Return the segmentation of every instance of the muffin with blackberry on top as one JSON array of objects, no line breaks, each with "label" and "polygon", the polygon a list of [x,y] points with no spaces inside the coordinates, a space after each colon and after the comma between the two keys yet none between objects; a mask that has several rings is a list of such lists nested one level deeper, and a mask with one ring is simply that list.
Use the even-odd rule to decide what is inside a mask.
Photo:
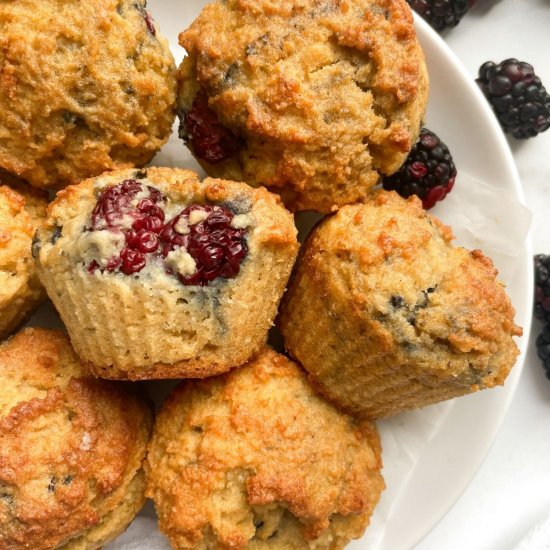
[{"label": "muffin with blackberry on top", "polygon": [[190,27],[180,35],[180,43],[189,53],[179,69],[178,111],[181,122],[180,135],[209,175],[244,181],[254,186],[264,185],[279,194],[289,209],[330,212],[333,208],[363,199],[382,176],[391,174],[399,168],[417,139],[427,103],[428,80],[424,57],[415,33],[411,11],[405,0],[352,0],[345,2],[314,0],[275,3],[270,0],[247,2],[230,0],[209,3]]},{"label": "muffin with blackberry on top", "polygon": [[36,187],[56,188],[75,183],[108,170],[146,164],[168,139],[175,116],[176,67],[167,42],[160,34],[145,6],[146,0],[89,0],[78,4],[56,0],[8,0],[0,3],[0,167],[27,180]]},{"label": "muffin with blackberry on top", "polygon": [[241,368],[208,380],[183,382],[168,398],[160,412],[149,448],[146,470],[148,495],[154,500],[161,530],[167,535],[173,548],[180,550],[210,550],[216,548],[231,548],[237,550],[340,550],[351,540],[362,535],[384,487],[381,471],[380,441],[375,426],[367,421],[360,421],[342,413],[314,393],[298,365],[269,349],[264,349],[259,356]]},{"label": "muffin with blackberry on top", "polygon": [[195,173],[186,170],[163,168],[150,168],[142,171],[131,170],[112,172],[61,191],[51,206],[46,223],[38,233],[34,248],[40,278],[66,325],[77,353],[99,377],[127,379],[203,377],[220,373],[243,363],[264,344],[293,265],[298,247],[293,219],[275,196],[263,189],[253,189],[242,183],[208,179],[201,182]]},{"label": "muffin with blackberry on top", "polygon": [[38,279],[31,253],[32,239],[37,226],[46,218],[47,194],[37,190],[0,172],[0,339],[4,338],[12,332],[29,316],[45,297],[45,292]]},{"label": "muffin with blackberry on top", "polygon": [[519,353],[513,337],[521,335],[521,330],[514,322],[514,310],[490,260],[480,251],[451,246],[451,230],[426,213],[417,197],[403,199],[394,192],[378,191],[366,203],[343,207],[335,215],[325,219],[312,233],[306,243],[281,311],[280,326],[287,350],[304,366],[314,384],[324,395],[350,412],[370,418],[384,417],[482,389],[503,384]]},{"label": "muffin with blackberry on top", "polygon": [[145,481],[142,466],[152,425],[152,412],[148,402],[121,385],[93,378],[87,373],[74,353],[67,336],[63,332],[41,329],[25,329],[0,346],[0,532],[0,548],[12,550],[96,550],[123,531],[139,511],[144,502]]}]

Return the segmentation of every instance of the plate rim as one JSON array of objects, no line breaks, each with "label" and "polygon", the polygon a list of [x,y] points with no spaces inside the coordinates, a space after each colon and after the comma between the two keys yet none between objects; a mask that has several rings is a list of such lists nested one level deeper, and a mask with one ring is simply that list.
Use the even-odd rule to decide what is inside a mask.
[{"label": "plate rim", "polygon": [[[534,276],[531,258],[533,254],[531,229],[529,229],[523,248],[516,260],[517,267],[523,267],[524,271],[520,274],[524,280],[522,304],[526,306],[524,318],[515,320],[523,327],[523,336],[516,340],[520,352],[513,368],[506,381],[504,387],[491,390],[492,394],[500,391],[499,405],[497,417],[485,430],[485,442],[477,444],[477,451],[468,472],[454,488],[439,499],[438,512],[430,514],[430,522],[423,518],[411,539],[411,544],[401,548],[412,549],[424,539],[441,521],[450,511],[473,481],[491,449],[501,428],[517,389],[526,358],[532,322],[532,311],[534,287]],[[420,16],[413,12],[417,34],[420,42],[429,41],[450,61],[472,93],[477,96],[479,105],[485,115],[484,123],[488,124],[499,149],[504,158],[514,189],[515,197],[521,204],[526,205],[525,196],[518,170],[509,144],[490,106],[473,78],[459,58],[441,36]],[[434,454],[433,446],[442,436],[442,429],[446,423],[470,410],[473,399],[482,400],[487,393],[479,392],[471,395],[452,400],[451,406],[447,412],[445,420],[426,444],[399,494],[399,499],[415,477],[415,474],[422,465],[422,458],[425,453]],[[399,550],[394,544],[388,546],[386,532],[377,546],[381,549]],[[388,517],[392,518],[393,508]]]}]

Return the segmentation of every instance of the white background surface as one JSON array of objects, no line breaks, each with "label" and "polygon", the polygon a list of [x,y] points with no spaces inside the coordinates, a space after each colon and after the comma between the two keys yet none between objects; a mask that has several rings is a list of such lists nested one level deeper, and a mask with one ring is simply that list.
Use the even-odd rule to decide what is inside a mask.
[{"label": "white background surface", "polygon": [[[535,321],[531,337],[530,349],[516,394],[497,438],[476,477],[457,503],[434,530],[417,546],[414,550],[513,550],[532,526],[550,513],[550,381],[545,378],[535,351],[534,341],[542,326]],[[479,65],[488,60],[499,62],[508,57],[514,57],[532,64],[546,86],[550,91],[550,0],[477,0],[477,4],[455,29],[448,31],[444,36],[446,42],[459,57],[475,79]],[[534,252],[550,252],[550,130],[533,139],[521,142],[511,139],[510,143],[521,177],[527,203],[534,215],[532,234]],[[545,548],[550,549],[550,537]]]}]

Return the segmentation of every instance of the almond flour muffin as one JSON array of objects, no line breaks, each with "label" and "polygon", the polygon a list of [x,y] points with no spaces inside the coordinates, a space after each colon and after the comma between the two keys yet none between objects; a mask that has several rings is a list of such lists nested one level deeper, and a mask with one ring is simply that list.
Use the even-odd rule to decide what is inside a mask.
[{"label": "almond flour muffin", "polygon": [[417,41],[410,8],[405,0],[295,0],[288,2],[226,0],[207,5],[192,26],[180,35],[180,43],[189,54],[179,69],[178,111],[181,121],[180,135],[207,172],[213,176],[244,181],[254,186],[263,185],[278,193],[291,210],[314,210],[328,213],[336,206],[355,202],[365,197],[382,175],[392,174],[400,167],[417,138],[427,102],[428,82],[423,53]]},{"label": "almond flour muffin", "polygon": [[220,373],[243,363],[263,346],[296,257],[298,246],[293,218],[280,204],[277,197],[262,189],[253,189],[242,183],[208,179],[201,182],[194,172],[176,169],[151,168],[143,171],[132,170],[112,172],[61,191],[50,207],[46,226],[39,232],[34,249],[40,278],[66,325],[77,353],[97,376],[116,379],[202,377]]},{"label": "almond flour muffin", "polygon": [[288,351],[304,366],[314,384],[324,395],[350,412],[370,418],[384,417],[503,383],[519,353],[512,336],[521,335],[521,329],[514,324],[514,310],[490,260],[479,250],[470,251],[450,245],[451,230],[426,213],[417,198],[403,199],[394,192],[379,191],[365,203],[345,207],[319,225],[310,236],[304,248],[282,309],[280,325]]},{"label": "almond flour muffin", "polygon": [[120,385],[95,379],[86,374],[72,349],[68,338],[62,332],[40,329],[26,329],[0,346],[0,547],[4,550],[96,550],[122,532],[144,504],[145,483],[142,465],[152,425],[152,416],[149,404]]},{"label": "almond flour muffin", "polygon": [[[0,339],[4,338],[16,329],[34,310],[45,297],[45,292],[38,279],[31,253],[32,238],[37,226],[46,218],[47,194],[34,189],[27,185],[16,182],[13,178],[0,173]],[[9,183],[9,186],[2,183]]]},{"label": "almond flour muffin", "polygon": [[367,421],[358,421],[340,412],[313,392],[300,368],[285,357],[266,348],[260,356],[240,369],[209,380],[184,382],[169,397],[158,417],[146,462],[147,493],[155,502],[160,528],[168,537],[173,548],[180,550],[215,550],[229,548],[236,550],[335,550],[343,548],[350,540],[361,536],[384,487],[381,471],[380,443],[375,426]]},{"label": "almond flour muffin", "polygon": [[175,115],[176,69],[167,41],[162,37],[145,8],[146,0],[89,0],[77,4],[60,0],[7,0],[0,3],[0,167],[25,179],[37,187],[61,187],[112,169],[146,164],[168,138]]}]

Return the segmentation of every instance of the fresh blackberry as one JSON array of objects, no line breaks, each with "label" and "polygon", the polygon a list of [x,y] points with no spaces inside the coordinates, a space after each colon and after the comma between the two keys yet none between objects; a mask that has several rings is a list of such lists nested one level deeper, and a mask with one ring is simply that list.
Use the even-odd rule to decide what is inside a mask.
[{"label": "fresh blackberry", "polygon": [[537,353],[542,362],[543,367],[547,378],[550,379],[550,323],[546,323],[541,334],[537,337],[536,342]]},{"label": "fresh blackberry", "polygon": [[537,254],[534,258],[535,284],[535,296],[534,311],[535,317],[544,321],[550,324],[550,255]]},{"label": "fresh blackberry", "polygon": [[527,139],[547,130],[550,126],[550,96],[542,84],[540,78],[536,76],[533,67],[529,64],[510,57],[497,65],[491,61],[484,63],[479,70],[479,76],[476,81],[490,103],[504,131],[519,139]]},{"label": "fresh blackberry", "polygon": [[457,25],[470,8],[475,4],[475,0],[407,0],[412,9],[424,18],[433,28],[439,32]]},{"label": "fresh blackberry", "polygon": [[457,173],[456,168],[448,148],[437,135],[426,128],[422,128],[417,142],[414,146],[402,167],[395,173],[384,178],[383,183],[384,189],[397,191],[400,195],[406,198],[414,194],[421,198],[424,208],[428,209],[434,206],[436,202],[443,200],[453,187]]}]

